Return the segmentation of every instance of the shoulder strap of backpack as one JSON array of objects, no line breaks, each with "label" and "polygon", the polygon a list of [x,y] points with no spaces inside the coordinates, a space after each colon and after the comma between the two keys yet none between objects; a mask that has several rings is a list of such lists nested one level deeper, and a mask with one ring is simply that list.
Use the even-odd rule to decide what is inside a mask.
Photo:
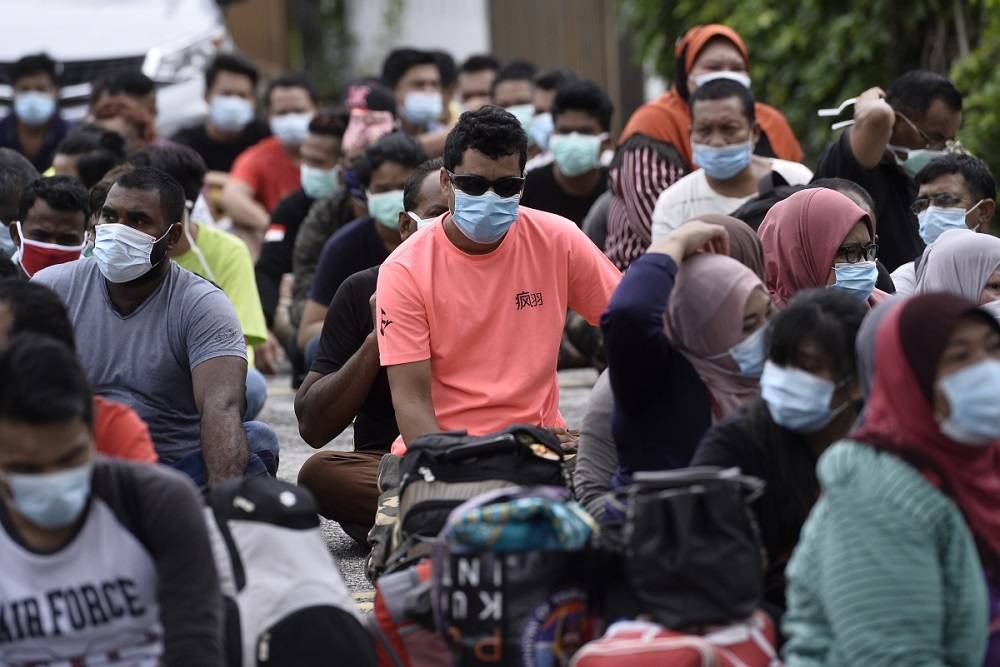
[{"label": "shoulder strap of backpack", "polygon": [[773,194],[777,188],[783,186],[787,187],[789,184],[785,178],[779,173],[773,169],[758,180],[758,193],[760,198],[765,198]]},{"label": "shoulder strap of backpack", "polygon": [[234,585],[237,592],[242,591],[246,585],[246,573],[241,556],[229,527],[227,517],[228,513],[227,506],[231,504],[233,498],[232,487],[228,486],[221,487],[210,487],[206,492],[206,500],[224,543],[230,560]]},{"label": "shoulder strap of backpack", "polygon": [[365,615],[365,622],[370,633],[375,638],[386,657],[390,660],[393,667],[407,667],[404,663],[380,626],[373,612]]}]

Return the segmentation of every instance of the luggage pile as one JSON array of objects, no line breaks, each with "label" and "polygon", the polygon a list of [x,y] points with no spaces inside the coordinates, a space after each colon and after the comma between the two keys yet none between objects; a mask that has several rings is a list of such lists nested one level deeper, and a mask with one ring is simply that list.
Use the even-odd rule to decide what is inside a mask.
[{"label": "luggage pile", "polygon": [[374,610],[367,618],[379,666],[402,667],[491,665],[595,667],[605,665],[712,665],[722,667],[777,667],[775,622],[760,609],[765,558],[750,504],[762,491],[762,483],[732,470],[701,468],[636,475],[635,483],[615,494],[602,527],[573,499],[563,450],[549,431],[519,424],[491,436],[472,437],[461,434],[432,434],[414,441],[400,464],[395,489],[390,482],[382,491],[398,495],[398,508],[390,538],[382,541],[382,554],[372,554],[376,591]]}]

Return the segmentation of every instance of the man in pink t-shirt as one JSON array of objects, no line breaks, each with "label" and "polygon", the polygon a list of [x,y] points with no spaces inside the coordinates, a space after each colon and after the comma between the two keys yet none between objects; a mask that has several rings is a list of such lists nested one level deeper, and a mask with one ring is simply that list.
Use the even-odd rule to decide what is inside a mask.
[{"label": "man in pink t-shirt", "polygon": [[490,433],[513,423],[529,423],[550,428],[566,428],[559,407],[557,360],[567,310],[571,308],[596,325],[620,279],[620,273],[574,223],[555,215],[519,206],[528,139],[514,116],[494,106],[463,114],[447,139],[440,179],[450,210],[390,254],[380,270],[375,306],[381,364],[387,367],[397,421],[404,443],[428,432],[462,429],[474,434]]}]

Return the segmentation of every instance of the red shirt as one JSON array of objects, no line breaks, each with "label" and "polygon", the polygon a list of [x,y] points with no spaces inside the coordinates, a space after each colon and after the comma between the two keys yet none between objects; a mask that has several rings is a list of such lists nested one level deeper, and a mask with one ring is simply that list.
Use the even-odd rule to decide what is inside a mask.
[{"label": "red shirt", "polygon": [[146,424],[133,409],[125,405],[94,395],[94,434],[97,452],[110,457],[135,461],[154,463],[158,458]]},{"label": "red shirt", "polygon": [[270,214],[282,199],[301,187],[299,166],[290,158],[277,137],[268,137],[247,149],[236,158],[230,173],[230,177],[246,184],[253,190],[255,198]]}]

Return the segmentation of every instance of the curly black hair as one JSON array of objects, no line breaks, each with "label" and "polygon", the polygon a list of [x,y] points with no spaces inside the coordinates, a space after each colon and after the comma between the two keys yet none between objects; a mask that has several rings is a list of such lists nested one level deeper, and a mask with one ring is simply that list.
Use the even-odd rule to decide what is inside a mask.
[{"label": "curly black hair", "polygon": [[520,169],[523,170],[527,161],[527,137],[520,123],[512,114],[496,106],[488,105],[478,110],[466,112],[461,115],[457,124],[447,137],[443,158],[444,168],[453,172],[462,162],[464,154],[468,149],[474,149],[493,159],[518,153]]}]

